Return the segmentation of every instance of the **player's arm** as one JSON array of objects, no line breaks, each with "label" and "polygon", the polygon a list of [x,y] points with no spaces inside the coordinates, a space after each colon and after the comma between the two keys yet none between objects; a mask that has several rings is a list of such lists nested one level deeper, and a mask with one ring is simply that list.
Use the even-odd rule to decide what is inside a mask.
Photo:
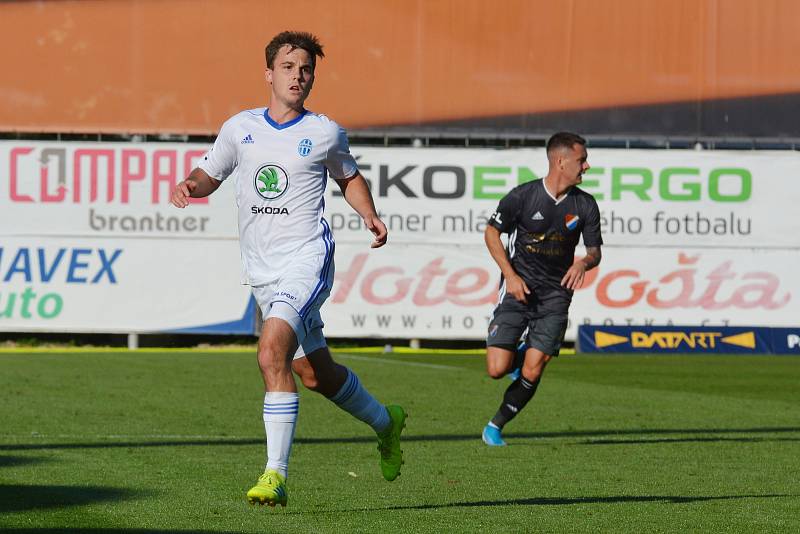
[{"label": "player's arm", "polygon": [[501,199],[497,209],[489,219],[484,234],[484,241],[492,257],[499,267],[505,281],[506,292],[510,294],[520,302],[527,303],[527,297],[531,292],[527,285],[513,268],[505,248],[500,238],[501,233],[513,234],[518,224],[518,218],[522,205],[520,194],[520,187],[514,189]]},{"label": "player's arm", "polygon": [[602,240],[599,208],[595,200],[590,197],[586,197],[590,199],[585,211],[585,218],[586,222],[582,232],[583,242],[587,252],[586,256],[575,261],[567,271],[560,284],[569,289],[574,290],[582,287],[586,272],[599,265],[602,256],[601,251]]},{"label": "player's arm", "polygon": [[587,254],[582,258],[576,260],[568,270],[561,282],[561,286],[574,290],[582,287],[586,272],[599,265],[602,257],[601,249],[598,245],[597,247],[586,247]]},{"label": "player's arm", "polygon": [[374,240],[370,248],[377,248],[382,246],[387,243],[388,233],[386,227],[377,214],[372,196],[366,181],[360,173],[356,172],[355,174],[348,178],[336,180],[346,201],[363,219],[367,227],[374,236]]},{"label": "player's arm", "polygon": [[500,237],[501,231],[490,224],[486,226],[484,234],[484,241],[491,256],[499,267],[506,283],[506,291],[519,301],[523,302],[527,302],[526,295],[530,295],[530,290],[522,279],[513,268],[510,262],[507,254]]},{"label": "player's arm", "polygon": [[179,208],[185,208],[189,203],[189,198],[200,198],[208,196],[219,188],[221,181],[211,177],[206,172],[199,168],[195,168],[186,179],[176,185],[171,195],[170,202],[175,206]]}]

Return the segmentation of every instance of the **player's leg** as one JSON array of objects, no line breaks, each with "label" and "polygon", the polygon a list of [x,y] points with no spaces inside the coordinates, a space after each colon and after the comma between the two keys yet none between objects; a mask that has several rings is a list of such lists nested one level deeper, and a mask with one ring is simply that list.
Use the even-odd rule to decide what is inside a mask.
[{"label": "player's leg", "polygon": [[290,354],[294,354],[297,344],[295,333],[289,323],[279,317],[268,317],[263,326],[258,346],[258,362],[265,385],[263,416],[267,438],[267,461],[266,468],[276,470],[284,477],[288,476],[288,463],[299,407],[299,399],[295,382],[291,372]]},{"label": "player's leg", "polygon": [[507,423],[523,410],[535,394],[547,363],[551,357],[539,350],[531,347],[526,352],[525,360],[521,369],[521,375],[506,389],[501,405],[489,424],[493,427],[501,431]]},{"label": "player's leg", "polygon": [[506,293],[494,310],[488,330],[486,341],[487,350],[486,355],[487,374],[492,378],[497,379],[503,377],[512,370],[516,358],[515,354],[521,337],[528,325],[530,317],[529,305],[518,301],[512,296]]},{"label": "player's leg", "polygon": [[327,346],[313,350],[304,357],[294,359],[292,367],[306,387],[323,395],[342,409],[370,426],[377,433],[383,432],[390,426],[391,420],[385,407],[377,401],[361,383],[357,375],[348,368],[337,363],[333,360]]},{"label": "player's leg", "polygon": [[518,379],[521,373],[521,369],[524,361],[526,352],[528,348],[527,342],[524,340],[527,336],[523,336],[523,340],[518,343],[515,351],[510,372],[506,375],[512,382]]},{"label": "player's leg", "polygon": [[527,347],[520,375],[507,389],[500,407],[488,425],[491,429],[497,429],[498,436],[506,424],[519,414],[527,405],[536,393],[546,366],[553,356],[558,356],[567,324],[567,315],[558,308],[555,313],[545,311],[545,314],[534,319],[530,324],[526,341]]},{"label": "player's leg", "polygon": [[486,355],[486,363],[488,376],[494,379],[498,379],[503,377],[511,371],[515,353],[514,349],[507,347],[487,346]]},{"label": "player's leg", "polygon": [[258,344],[257,360],[265,386],[265,391],[280,391],[297,393],[297,388],[291,372],[291,357],[296,351],[298,345],[295,333],[291,325],[284,319],[271,316],[264,322]]},{"label": "player's leg", "polygon": [[[527,305],[518,301],[509,295],[505,295],[494,311],[492,319],[488,329],[486,358],[487,372],[491,378],[498,379],[506,375],[511,369],[517,344],[528,323],[529,312]],[[505,444],[501,436],[501,428],[495,425],[490,421],[484,428],[482,434],[483,441],[489,445],[500,446]]]},{"label": "player's leg", "polygon": [[310,351],[302,357],[295,356],[292,367],[306,387],[323,395],[342,409],[370,426],[378,434],[382,474],[389,481],[394,480],[400,473],[400,469],[403,462],[399,440],[406,416],[405,411],[399,406],[393,405],[385,406],[379,403],[361,383],[357,375],[350,369],[333,361],[319,328],[310,332],[303,344],[298,349],[298,353]]},{"label": "player's leg", "polygon": [[347,368],[334,362],[327,347],[318,349],[307,355],[295,355],[292,365],[292,369],[306,388],[330,399],[341,389],[348,377]]},{"label": "player's leg", "polygon": [[522,366],[528,346],[525,341],[520,341],[513,351],[507,348],[493,347],[487,347],[487,372],[490,377],[496,379],[505,376],[509,377],[512,381],[517,379],[520,375]]},{"label": "player's leg", "polygon": [[279,301],[273,302],[274,288],[267,286],[253,287],[253,292],[265,318],[258,344],[257,360],[265,386],[263,409],[263,419],[266,436],[267,457],[265,470],[254,487],[247,492],[248,501],[252,504],[286,505],[287,500],[286,479],[288,475],[288,465],[299,409],[299,399],[291,368],[291,357],[296,351],[298,344],[304,339],[305,330],[296,310],[287,303]]},{"label": "player's leg", "polygon": [[287,321],[277,317],[268,317],[263,326],[258,346],[258,362],[265,385],[265,393],[263,407],[263,418],[266,436],[267,457],[265,470],[254,487],[247,492],[248,501],[252,504],[286,505],[288,497],[286,486],[289,460],[299,408],[299,398],[291,370],[289,354],[293,354],[297,344],[295,332]]}]

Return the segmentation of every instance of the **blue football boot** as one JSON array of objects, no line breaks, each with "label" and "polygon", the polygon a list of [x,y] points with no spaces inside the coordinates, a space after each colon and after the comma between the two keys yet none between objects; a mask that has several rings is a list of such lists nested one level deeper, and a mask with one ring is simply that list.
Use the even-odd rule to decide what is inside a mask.
[{"label": "blue football boot", "polygon": [[502,439],[501,434],[501,430],[489,424],[484,427],[482,434],[482,439],[485,444],[489,446],[505,446],[506,442]]}]

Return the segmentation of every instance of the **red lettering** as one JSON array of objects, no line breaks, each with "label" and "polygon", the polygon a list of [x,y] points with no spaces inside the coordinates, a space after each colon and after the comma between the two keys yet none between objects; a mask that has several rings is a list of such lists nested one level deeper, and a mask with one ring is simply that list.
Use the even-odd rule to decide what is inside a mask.
[{"label": "red lettering", "polygon": [[[140,148],[59,148],[43,146],[44,147],[14,147],[9,150],[9,197],[12,202],[22,202],[63,203],[67,199],[69,187],[72,187],[71,201],[76,204],[85,201],[92,203],[99,201],[100,189],[105,188],[102,201],[111,203],[116,200],[123,205],[132,202],[132,189],[136,190],[135,182],[142,183],[152,180],[150,190],[152,204],[159,204],[163,193],[169,194],[177,181],[180,163],[188,174],[205,152],[201,150],[187,149],[150,151]],[[33,196],[33,183],[26,174],[39,160],[38,196]],[[209,204],[209,197],[189,200],[194,204]],[[28,161],[22,158],[32,154]],[[121,193],[115,199],[118,189]],[[117,171],[120,177],[117,182]]]},{"label": "red lettering", "polygon": [[28,195],[22,195],[18,193],[17,184],[18,186],[18,157],[28,154],[34,150],[34,148],[24,147],[10,149],[10,197],[13,202],[33,202],[33,198]]},{"label": "red lettering", "polygon": [[413,296],[412,300],[415,305],[422,306],[430,306],[442,303],[446,300],[446,295],[444,294],[431,298],[427,296],[427,292],[435,277],[447,274],[447,270],[440,267],[445,258],[438,258],[428,263],[420,272],[421,280]]},{"label": "red lettering", "polygon": [[[647,292],[646,301],[650,306],[657,309],[678,308],[699,308],[717,310],[732,307],[744,309],[775,309],[783,307],[791,300],[791,293],[785,293],[782,297],[778,297],[781,282],[775,274],[766,272],[750,272],[741,276],[742,281],[753,281],[731,290],[732,296],[727,300],[718,300],[718,294],[723,283],[733,281],[737,276],[731,269],[732,261],[725,261],[710,272],[706,279],[709,283],[699,298],[692,299],[695,289],[696,269],[678,269],[659,279],[658,284]],[[638,281],[630,285],[632,293],[629,298],[622,300],[614,300],[608,295],[611,284],[619,278],[628,277],[639,277],[639,272],[631,270],[620,270],[608,274],[600,280],[597,290],[597,299],[602,305],[613,308],[632,306],[641,300],[649,281]],[[662,299],[660,295],[668,285],[675,282],[679,284],[678,294],[670,299]],[[678,260],[679,264],[692,265],[697,263],[699,256],[687,256],[680,252]]]},{"label": "red lettering", "polygon": [[[747,280],[756,279],[762,280],[762,283],[753,283],[744,285],[735,292],[731,299],[731,303],[735,306],[746,309],[759,307],[760,306],[769,309],[776,309],[785,306],[789,301],[792,296],[788,293],[779,301],[774,300],[775,294],[779,288],[779,281],[776,276],[770,273],[761,272],[746,273],[742,278]],[[754,295],[751,299],[746,298],[748,294]]]},{"label": "red lettering", "polygon": [[624,300],[615,300],[610,297],[608,293],[610,285],[619,278],[627,277],[632,278],[639,278],[640,275],[638,271],[630,270],[621,270],[610,273],[601,279],[596,290],[596,295],[597,299],[602,305],[613,308],[619,308],[632,306],[640,300],[643,295],[648,282],[644,281],[637,282],[630,284],[631,294],[629,298]]},{"label": "red lettering", "polygon": [[[144,150],[134,149],[123,149],[121,156],[121,203],[128,204],[130,197],[130,182],[143,180],[146,172],[146,156]],[[131,168],[133,160],[135,161],[138,171],[134,172]]]},{"label": "red lettering", "polygon": [[374,287],[375,283],[380,277],[393,274],[401,275],[405,273],[401,268],[395,267],[382,267],[371,272],[363,279],[361,290],[362,297],[368,302],[379,305],[384,304],[392,304],[398,302],[407,296],[412,282],[412,278],[401,278],[395,281],[396,292],[392,295],[381,297],[374,292]]},{"label": "red lettering", "polygon": [[679,307],[690,307],[692,303],[691,298],[694,288],[694,277],[695,270],[691,269],[684,269],[675,271],[661,278],[659,282],[663,284],[668,284],[674,280],[679,281],[681,290],[678,295],[672,299],[668,300],[661,300],[658,294],[663,288],[659,287],[649,290],[647,294],[647,302],[655,308],[660,309]]},{"label": "red lettering", "polygon": [[[489,293],[481,297],[470,299],[463,298],[462,295],[474,293],[486,287],[491,278],[489,273],[485,269],[479,268],[465,268],[452,274],[448,280],[445,291],[449,300],[453,303],[460,306],[480,306],[485,304],[496,303],[498,294],[495,287],[491,287]],[[474,277],[474,282],[470,285],[460,286],[461,279],[466,279],[469,277]]]},{"label": "red lettering", "polygon": [[40,192],[41,196],[40,198],[41,202],[54,202],[58,203],[63,202],[66,196],[66,186],[62,183],[57,188],[57,192],[54,196],[49,193],[49,169],[46,161],[43,161],[40,168]]},{"label": "red lettering", "polygon": [[98,160],[101,156],[107,158],[107,201],[110,202],[114,199],[114,185],[115,181],[114,166],[114,151],[111,149],[79,149],[74,152],[73,159],[73,201],[76,203],[80,202],[81,159],[84,157],[90,157],[90,202],[95,202],[97,198],[98,182]]},{"label": "red lettering", "polygon": [[[161,183],[167,184],[167,198],[176,184],[177,166],[177,154],[175,150],[158,150],[153,153],[152,160],[152,195],[151,199],[153,204],[160,204],[159,187]],[[161,160],[167,161],[167,170],[161,172]]]},{"label": "red lettering", "polygon": [[332,303],[340,303],[346,300],[351,290],[354,286],[368,258],[368,253],[363,253],[355,256],[352,261],[350,266],[345,272],[336,272],[335,277],[335,281],[337,289],[332,299]]},{"label": "red lettering", "polygon": [[731,261],[726,261],[714,269],[706,278],[710,283],[700,298],[694,301],[694,305],[707,309],[717,310],[726,307],[731,302],[717,302],[716,296],[723,282],[735,278],[735,274],[730,269]]}]

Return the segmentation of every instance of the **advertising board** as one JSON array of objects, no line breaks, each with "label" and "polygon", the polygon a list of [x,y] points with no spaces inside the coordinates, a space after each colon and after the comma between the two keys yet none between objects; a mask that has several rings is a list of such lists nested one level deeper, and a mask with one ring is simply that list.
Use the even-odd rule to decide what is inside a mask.
[{"label": "advertising board", "polygon": [[[209,146],[177,143],[63,143],[19,140],[0,142],[0,331],[157,332],[248,324],[253,310],[248,288],[241,285],[233,183],[224,183],[215,194],[180,211],[167,203],[171,188],[193,168]],[[604,242],[602,261],[574,296],[567,339],[575,339],[578,325],[748,325],[792,328],[798,326],[800,284],[794,267],[800,258],[800,217],[795,217],[795,199],[800,198],[800,155],[788,152],[590,149],[590,168],[581,186],[599,201]],[[498,294],[499,272],[484,247],[482,233],[500,198],[515,186],[546,174],[544,149],[506,150],[354,147],[352,151],[371,187],[379,212],[389,228],[389,245],[371,251],[371,236],[332,184],[326,191],[326,215],[337,242],[335,287],[323,310],[328,337],[482,339]]]}]

